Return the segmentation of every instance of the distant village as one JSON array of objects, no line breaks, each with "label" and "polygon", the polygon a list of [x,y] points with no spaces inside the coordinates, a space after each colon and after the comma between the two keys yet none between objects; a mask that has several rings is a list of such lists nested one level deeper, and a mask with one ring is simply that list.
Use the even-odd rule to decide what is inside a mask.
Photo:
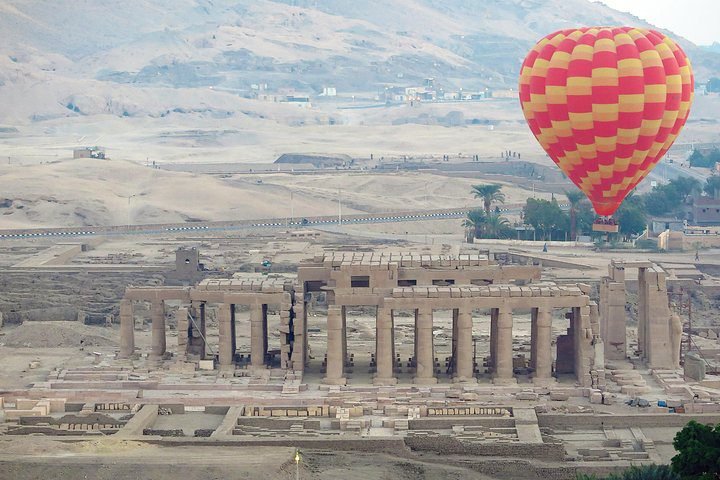
[{"label": "distant village", "polygon": [[[495,89],[485,88],[481,90],[465,90],[461,88],[446,90],[437,84],[434,78],[425,78],[421,85],[388,85],[376,94],[372,100],[379,104],[393,105],[438,102],[454,102],[477,101],[492,98],[517,98],[518,94],[515,89]],[[300,104],[308,106],[315,100],[340,97],[337,88],[333,86],[324,86],[319,94],[298,93],[291,89],[280,88],[276,90],[270,89],[267,83],[251,84],[251,93],[246,97],[263,101]],[[344,96],[354,99],[355,95],[350,94]]]}]

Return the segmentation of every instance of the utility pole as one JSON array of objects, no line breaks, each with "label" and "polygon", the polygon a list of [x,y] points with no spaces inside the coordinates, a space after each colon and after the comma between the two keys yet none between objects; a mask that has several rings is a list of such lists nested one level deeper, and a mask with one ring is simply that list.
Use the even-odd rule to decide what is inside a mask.
[{"label": "utility pole", "polygon": [[295,222],[294,221],[294,197],[292,189],[290,192],[290,197],[291,215],[291,223]]}]

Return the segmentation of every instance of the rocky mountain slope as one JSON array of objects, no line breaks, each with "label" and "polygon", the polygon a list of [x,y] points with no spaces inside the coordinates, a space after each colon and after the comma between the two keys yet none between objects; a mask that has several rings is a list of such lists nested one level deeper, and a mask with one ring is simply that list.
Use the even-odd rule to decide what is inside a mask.
[{"label": "rocky mountain slope", "polygon": [[[643,21],[588,0],[363,0],[135,0],[131,2],[108,0],[57,2],[50,0],[7,0],[0,4],[0,100],[0,124],[20,124],[70,116],[105,114],[123,117],[157,117],[200,112],[220,117],[234,115],[270,118],[276,113],[243,101],[257,85],[267,84],[270,91],[317,94],[326,86],[335,86],[340,94],[376,95],[389,85],[413,85],[430,76],[447,89],[507,88],[515,86],[520,63],[529,47],[544,34],[563,27],[596,24],[632,24],[647,26]],[[720,54],[685,44],[694,61],[699,78],[720,70]],[[303,121],[303,113],[291,115],[291,122]]]}]

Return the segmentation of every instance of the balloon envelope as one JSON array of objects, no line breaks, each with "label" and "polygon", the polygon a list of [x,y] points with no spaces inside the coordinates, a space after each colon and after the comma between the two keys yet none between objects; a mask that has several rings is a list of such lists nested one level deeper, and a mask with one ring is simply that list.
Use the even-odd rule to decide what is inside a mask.
[{"label": "balloon envelope", "polygon": [[656,31],[630,27],[591,27],[558,31],[541,39],[528,54],[521,68],[519,91],[523,112],[533,134],[552,159],[587,196],[599,215],[613,215],[626,196],[652,169],[672,145],[688,118],[694,91],[691,64],[682,49],[671,39]]}]

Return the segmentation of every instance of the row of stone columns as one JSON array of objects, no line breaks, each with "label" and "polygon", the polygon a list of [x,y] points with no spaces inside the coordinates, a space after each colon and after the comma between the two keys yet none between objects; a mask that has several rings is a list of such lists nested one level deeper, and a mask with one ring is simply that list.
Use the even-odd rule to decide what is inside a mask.
[{"label": "row of stone columns", "polygon": [[[250,341],[251,353],[251,366],[260,368],[265,366],[265,361],[268,350],[267,313],[268,309],[266,304],[252,304],[250,308],[250,318],[251,336]],[[218,313],[219,339],[219,364],[221,368],[232,367],[236,348],[236,335],[235,304],[221,304]]]},{"label": "row of stone columns", "polygon": [[[513,359],[512,340],[513,319],[511,307],[502,306],[491,310],[491,369],[495,384],[509,384],[517,382],[513,374]],[[535,371],[534,382],[541,384],[552,382],[552,308],[537,308],[532,311],[532,324],[531,361]],[[474,382],[474,363],[472,329],[472,309],[456,309],[453,313],[453,363],[454,380],[458,382]],[[414,348],[416,372],[414,382],[420,384],[437,383],[434,366],[435,362],[433,335],[433,310],[429,308],[415,309],[415,343]],[[327,333],[327,365],[325,382],[331,384],[345,384],[344,368],[346,357],[345,306],[330,306],[328,310]],[[378,307],[376,315],[376,362],[377,368],[374,383],[378,385],[391,385],[397,382],[394,373],[394,359],[395,355],[393,310],[386,307]]]},{"label": "row of stone columns", "polygon": [[[164,300],[156,300],[151,302],[151,345],[150,358],[154,359],[158,359],[162,358],[166,351],[165,319],[164,306]],[[122,299],[120,306],[120,347],[119,358],[130,358],[134,353],[135,346],[134,337],[134,318],[132,300]]]},{"label": "row of stone columns", "polygon": [[[516,381],[513,375],[512,331],[513,325],[512,309],[508,306],[491,309],[490,369],[495,384],[510,384]],[[551,340],[552,308],[541,307],[532,309],[531,366],[535,371],[534,382],[544,384],[552,381],[552,363]],[[328,308],[327,329],[327,363],[326,384],[346,384],[344,373],[347,350],[345,307],[332,305]],[[474,364],[472,330],[472,309],[456,309],[453,313],[453,370],[455,382],[474,381]],[[433,311],[430,307],[415,310],[415,357],[416,367],[415,384],[436,384],[433,334]],[[394,373],[395,354],[393,309],[379,306],[376,318],[376,352],[377,372],[374,382],[379,385],[390,385],[397,382]],[[253,367],[264,367],[268,349],[267,304],[253,304],[250,309],[251,343],[251,363]],[[218,311],[219,337],[219,362],[221,367],[232,366],[236,349],[235,304],[221,304]],[[152,330],[151,358],[160,359],[166,352],[164,301],[156,299],[151,306]],[[120,345],[120,358],[128,358],[134,353],[134,324],[131,300],[122,300],[120,308],[121,340]],[[178,346],[199,340],[204,355],[205,339],[194,339],[191,332],[197,330],[197,322],[200,321],[200,332],[204,337],[204,304],[200,304],[200,317],[191,324],[188,319],[190,313],[186,307],[178,308]]]},{"label": "row of stone columns", "polygon": [[[185,351],[199,354],[202,359],[205,354],[205,304],[201,303],[198,308],[180,307],[176,312],[178,335],[178,346]],[[232,366],[236,348],[235,304],[222,303],[218,309],[219,347],[218,356],[220,367]],[[264,367],[268,349],[267,304],[253,304],[250,310],[251,342],[251,361],[253,367]],[[163,300],[151,301],[151,344],[150,359],[161,359],[167,350],[166,336],[165,305]],[[123,299],[120,305],[120,347],[119,358],[130,358],[135,351],[133,306],[131,300]]]}]

